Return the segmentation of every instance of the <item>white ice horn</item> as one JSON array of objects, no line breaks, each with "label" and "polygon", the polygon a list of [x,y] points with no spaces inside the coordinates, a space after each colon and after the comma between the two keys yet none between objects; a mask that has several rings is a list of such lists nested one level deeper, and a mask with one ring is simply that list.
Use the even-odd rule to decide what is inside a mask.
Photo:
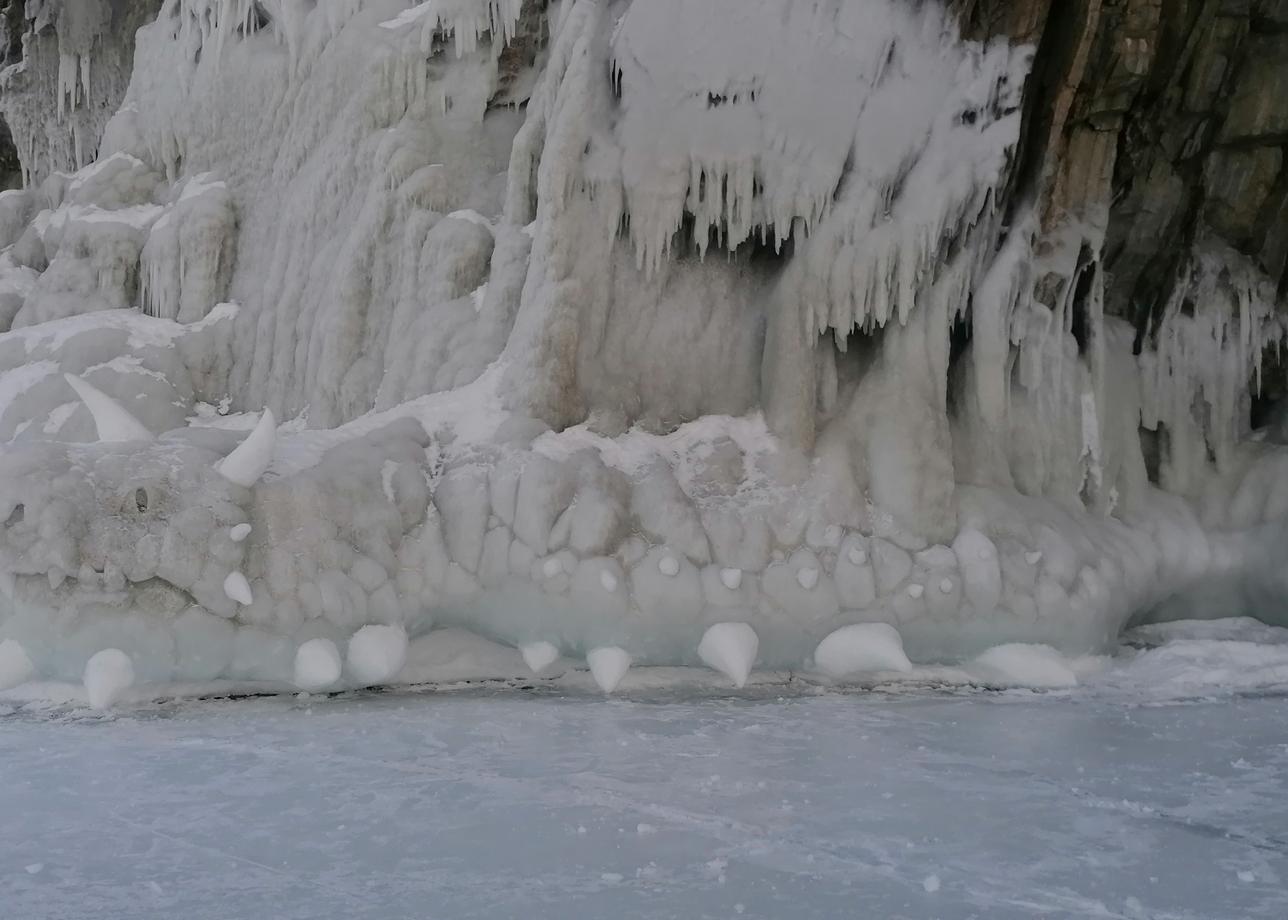
[{"label": "white ice horn", "polygon": [[247,488],[253,487],[267,469],[273,459],[276,435],[276,424],[272,411],[266,408],[254,429],[241,444],[215,466],[216,471],[229,481]]},{"label": "white ice horn", "polygon": [[64,377],[90,412],[95,424],[99,440],[105,442],[151,441],[155,436],[127,410],[115,400],[80,377],[67,373]]}]

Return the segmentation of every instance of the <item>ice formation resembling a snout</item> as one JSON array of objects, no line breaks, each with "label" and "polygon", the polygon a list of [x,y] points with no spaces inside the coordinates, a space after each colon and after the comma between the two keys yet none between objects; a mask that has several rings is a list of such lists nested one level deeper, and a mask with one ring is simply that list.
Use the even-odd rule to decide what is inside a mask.
[{"label": "ice formation resembling a snout", "polygon": [[[1132,617],[1204,604],[1284,617],[1288,450],[1273,430],[1251,437],[1246,407],[1265,354],[1285,333],[1274,294],[1235,253],[1203,247],[1188,264],[1190,282],[1145,342],[1122,320],[1106,316],[1078,238],[1040,223],[1028,201],[1010,200],[1032,47],[967,40],[938,3],[889,0],[560,0],[347,0],[328,3],[168,0],[138,38],[131,86],[92,160],[0,197],[0,534],[0,684],[35,678],[94,682],[100,702],[139,685],[223,680],[320,691],[453,673],[431,643],[450,633],[465,675],[548,675],[574,660],[610,693],[641,666],[708,666],[741,687],[753,669],[806,670],[837,681],[1022,643],[1077,653],[1104,649]],[[58,105],[76,106],[93,71],[82,51],[60,80]],[[998,674],[1023,669],[997,650]],[[498,665],[496,646],[522,650]]]}]

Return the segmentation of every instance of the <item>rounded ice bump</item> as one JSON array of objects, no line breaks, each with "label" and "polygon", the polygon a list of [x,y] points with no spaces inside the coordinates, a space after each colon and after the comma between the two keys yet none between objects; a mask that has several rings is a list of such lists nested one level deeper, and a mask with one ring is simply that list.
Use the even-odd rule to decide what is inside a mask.
[{"label": "rounded ice bump", "polygon": [[739,690],[744,686],[754,665],[758,653],[759,641],[758,636],[750,625],[740,622],[727,622],[713,625],[705,633],[698,647],[699,658],[708,666],[730,678]]},{"label": "rounded ice bump", "polygon": [[224,594],[230,599],[243,606],[250,606],[253,602],[253,595],[249,583],[243,574],[237,570],[228,574],[223,583]]},{"label": "rounded ice bump", "polygon": [[332,686],[339,680],[342,672],[342,662],[340,653],[334,642],[326,638],[314,638],[301,644],[297,650],[294,663],[293,683],[300,689],[307,692],[316,692]]},{"label": "rounded ice bump", "polygon": [[132,661],[128,655],[119,649],[110,648],[98,652],[90,658],[85,667],[83,681],[90,706],[95,709],[105,709],[110,707],[135,683],[135,674]]},{"label": "rounded ice bump", "polygon": [[561,656],[558,648],[548,641],[539,641],[525,644],[520,648],[520,652],[526,664],[533,674],[539,674],[552,665]]},{"label": "rounded ice bump", "polygon": [[348,642],[347,664],[350,673],[357,682],[368,686],[386,683],[396,676],[406,662],[408,647],[408,636],[401,627],[384,625],[367,625],[355,632]]},{"label": "rounded ice bump", "polygon": [[907,672],[913,668],[904,651],[901,636],[895,628],[885,623],[868,623],[841,627],[824,638],[817,648],[814,657],[816,668],[828,677],[839,679],[863,672],[890,671]]},{"label": "rounded ice bump", "polygon": [[587,653],[586,660],[595,681],[603,692],[612,693],[630,668],[632,661],[631,656],[621,648],[614,646],[596,648]]},{"label": "rounded ice bump", "polygon": [[33,675],[35,671],[34,665],[23,646],[16,640],[11,638],[0,641],[0,691],[11,689],[27,682]]}]

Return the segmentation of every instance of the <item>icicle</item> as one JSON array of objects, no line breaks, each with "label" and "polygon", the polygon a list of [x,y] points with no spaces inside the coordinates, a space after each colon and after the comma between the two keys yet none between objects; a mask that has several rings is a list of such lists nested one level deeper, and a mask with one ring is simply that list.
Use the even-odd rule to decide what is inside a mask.
[{"label": "icicle", "polygon": [[78,56],[70,53],[60,53],[57,81],[57,115],[60,120],[64,118],[67,111],[76,109],[78,102]]}]

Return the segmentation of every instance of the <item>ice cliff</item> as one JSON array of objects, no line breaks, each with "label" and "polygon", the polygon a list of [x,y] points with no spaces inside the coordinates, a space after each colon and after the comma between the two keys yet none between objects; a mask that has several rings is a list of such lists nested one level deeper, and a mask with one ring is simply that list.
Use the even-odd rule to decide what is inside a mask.
[{"label": "ice cliff", "polygon": [[1166,20],[1155,5],[833,0],[30,0],[9,3],[0,102],[22,181],[0,199],[0,633],[41,678],[77,679],[96,652],[122,649],[140,682],[247,680],[315,689],[395,680],[447,628],[518,648],[537,672],[562,655],[582,657],[607,689],[633,664],[712,666],[741,684],[751,667],[844,674],[850,662],[957,659],[1005,642],[1047,643],[1069,653],[1103,649],[1130,619],[1207,611],[1288,619],[1288,423],[1280,346],[1288,327],[1288,101],[1288,70],[1288,9],[1268,0]]}]

